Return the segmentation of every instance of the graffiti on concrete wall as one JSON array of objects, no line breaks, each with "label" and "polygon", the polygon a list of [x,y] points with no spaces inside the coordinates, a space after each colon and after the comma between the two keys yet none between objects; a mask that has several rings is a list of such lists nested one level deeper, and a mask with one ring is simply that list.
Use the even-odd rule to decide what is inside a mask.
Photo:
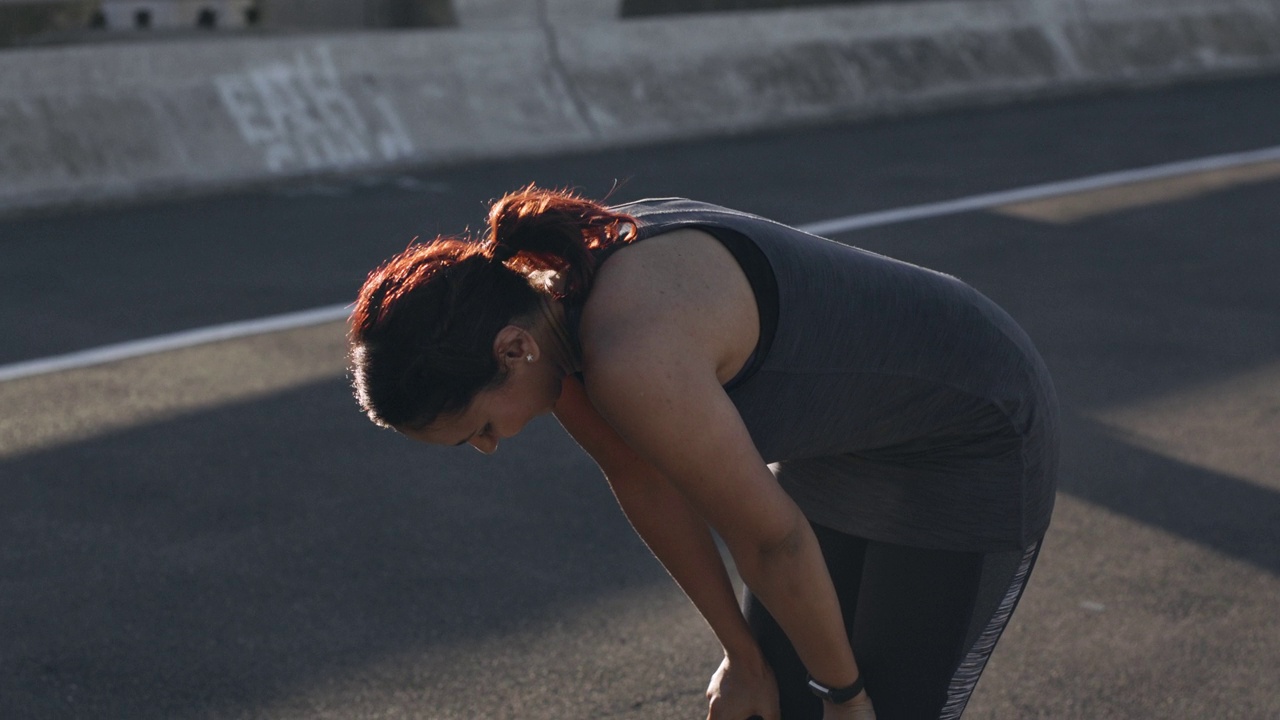
[{"label": "graffiti on concrete wall", "polygon": [[265,164],[273,172],[338,168],[380,161],[393,161],[411,156],[414,149],[404,125],[388,97],[376,94],[362,105],[343,87],[329,47],[321,45],[309,53],[300,51],[293,62],[274,62],[251,68],[244,72],[218,75],[213,79],[219,95],[244,140],[252,146],[263,148]]}]

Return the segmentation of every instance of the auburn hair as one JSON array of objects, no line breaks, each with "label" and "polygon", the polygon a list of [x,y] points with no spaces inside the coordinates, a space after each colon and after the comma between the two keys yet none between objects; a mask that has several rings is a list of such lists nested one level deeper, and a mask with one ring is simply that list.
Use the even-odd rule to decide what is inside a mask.
[{"label": "auburn hair", "polygon": [[[594,251],[634,238],[636,219],[567,190],[549,190],[530,185],[506,195],[491,205],[484,237],[440,236],[428,242],[414,243],[370,273],[359,292],[349,324],[349,367],[357,402],[372,421],[385,427],[422,429],[440,417],[462,412],[479,391],[500,384],[504,378],[492,345],[498,332],[510,323],[534,318],[542,292],[569,304],[585,302],[596,268]],[[561,279],[554,286],[545,281],[550,272]]]}]

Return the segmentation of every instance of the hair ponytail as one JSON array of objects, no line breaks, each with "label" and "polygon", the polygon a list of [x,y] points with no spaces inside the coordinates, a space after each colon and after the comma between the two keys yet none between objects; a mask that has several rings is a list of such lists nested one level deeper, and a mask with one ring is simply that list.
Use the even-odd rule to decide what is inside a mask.
[{"label": "hair ponytail", "polygon": [[510,248],[516,252],[510,265],[527,277],[538,271],[551,271],[560,275],[560,287],[554,294],[559,299],[575,302],[584,301],[593,280],[596,262],[592,252],[631,239],[636,222],[631,216],[613,211],[600,203],[583,198],[568,190],[547,190],[531,185],[506,195],[491,206],[488,218],[489,242],[496,247]]},{"label": "hair ponytail", "polygon": [[[488,218],[488,233],[484,241],[442,236],[425,243],[415,243],[371,273],[359,292],[349,324],[350,370],[357,400],[370,419],[382,426],[420,428],[432,424],[438,417],[463,411],[478,392],[505,379],[491,346],[499,330],[518,318],[530,316],[537,310],[540,290],[567,302],[584,302],[597,266],[592,252],[634,237],[635,219],[570,192],[541,189],[530,185],[493,202]],[[559,274],[561,282],[553,286],[538,279],[547,272]]]}]

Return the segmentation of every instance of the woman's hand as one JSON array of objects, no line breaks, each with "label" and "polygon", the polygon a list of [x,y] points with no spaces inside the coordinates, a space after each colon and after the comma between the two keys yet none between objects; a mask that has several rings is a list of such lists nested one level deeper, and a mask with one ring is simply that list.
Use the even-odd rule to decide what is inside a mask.
[{"label": "woman's hand", "polygon": [[752,663],[734,663],[726,656],[711,680],[706,695],[709,701],[708,720],[747,720],[754,717],[763,720],[781,720],[777,687],[771,668],[763,660],[751,667]]},{"label": "woman's hand", "polygon": [[824,703],[824,713],[823,720],[875,720],[876,716],[874,709],[868,694],[864,691],[848,702],[837,705],[832,703]]}]

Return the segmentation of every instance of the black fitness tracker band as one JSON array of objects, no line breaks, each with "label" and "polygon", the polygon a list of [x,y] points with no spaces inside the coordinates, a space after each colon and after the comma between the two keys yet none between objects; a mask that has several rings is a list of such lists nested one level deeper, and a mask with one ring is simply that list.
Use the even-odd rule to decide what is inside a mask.
[{"label": "black fitness tracker band", "polygon": [[810,676],[808,678],[808,686],[813,693],[824,700],[836,704],[840,704],[853,699],[864,689],[864,678],[860,675],[850,686],[842,688],[830,688],[817,681]]}]

